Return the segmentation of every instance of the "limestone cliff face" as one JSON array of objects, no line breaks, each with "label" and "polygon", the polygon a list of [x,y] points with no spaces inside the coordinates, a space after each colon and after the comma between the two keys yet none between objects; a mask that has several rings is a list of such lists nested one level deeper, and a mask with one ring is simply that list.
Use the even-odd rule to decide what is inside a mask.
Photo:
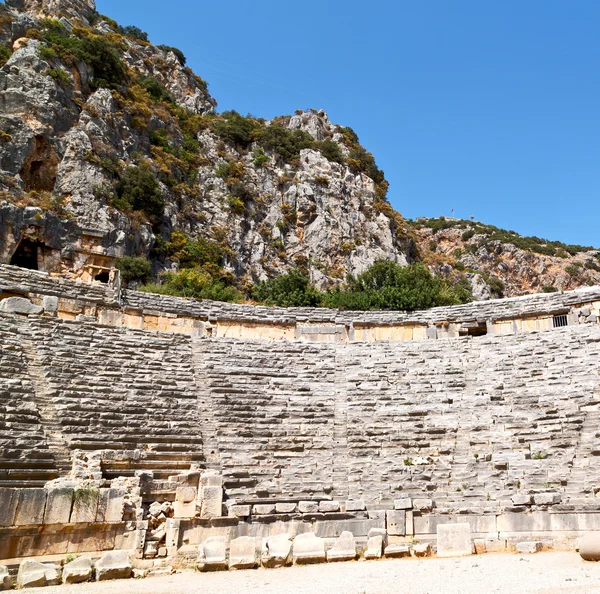
[{"label": "limestone cliff face", "polygon": [[[381,257],[407,263],[413,242],[404,234],[401,219],[389,209],[377,208],[377,184],[363,172],[352,172],[346,164],[329,160],[319,150],[303,149],[290,164],[268,149],[257,165],[252,145],[242,148],[216,135],[209,125],[193,131],[197,148],[192,171],[186,171],[185,184],[170,177],[175,155],[180,155],[183,139],[181,119],[210,117],[216,105],[204,82],[183,66],[176,53],[115,32],[113,23],[96,14],[93,0],[11,0],[3,12],[2,41],[14,50],[0,72],[0,169],[2,186],[0,218],[3,224],[0,253],[6,262],[24,237],[62,252],[61,270],[76,274],[83,261],[67,259],[81,247],[73,243],[74,227],[93,240],[95,255],[110,258],[126,255],[148,256],[158,243],[168,242],[175,228],[192,238],[207,237],[226,246],[226,266],[240,278],[257,281],[297,265],[305,266],[315,283],[323,287],[343,279],[347,272],[359,273]],[[42,17],[62,17],[65,27],[88,26],[82,35],[117,43],[130,80],[152,82],[169,96],[169,105],[129,95],[117,84],[110,89],[94,84],[95,69],[83,59],[67,60],[62,54],[54,55],[43,35]],[[115,208],[110,191],[122,170],[142,162],[157,174],[165,207],[160,219],[151,221]],[[305,131],[317,142],[328,139],[337,145],[342,156],[350,153],[338,126],[332,125],[324,112],[300,112],[276,123],[292,131]],[[246,187],[243,208],[232,202],[232,183]],[[226,178],[218,171],[231,162],[237,166],[238,178]],[[154,266],[156,272],[172,265],[164,258]],[[168,145],[155,142],[157,138],[169,137]]]}]

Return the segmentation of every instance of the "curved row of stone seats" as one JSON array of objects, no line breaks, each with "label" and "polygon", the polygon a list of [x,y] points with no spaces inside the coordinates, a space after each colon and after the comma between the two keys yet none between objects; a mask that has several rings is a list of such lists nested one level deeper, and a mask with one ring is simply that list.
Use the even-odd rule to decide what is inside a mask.
[{"label": "curved row of stone seats", "polygon": [[12,316],[0,314],[0,397],[0,487],[39,487],[57,476],[56,464],[48,446],[41,417],[36,403],[34,379],[31,375],[22,335]]},{"label": "curved row of stone seats", "polygon": [[52,416],[58,420],[58,429],[64,448],[71,450],[134,450],[143,442],[150,453],[147,460],[159,477],[162,468],[165,477],[179,470],[183,459],[188,464],[203,461],[202,439],[197,422],[197,398],[189,341],[179,335],[163,335],[38,317],[27,319],[21,327],[23,333],[28,333],[34,346],[43,376],[38,380],[49,399]]}]

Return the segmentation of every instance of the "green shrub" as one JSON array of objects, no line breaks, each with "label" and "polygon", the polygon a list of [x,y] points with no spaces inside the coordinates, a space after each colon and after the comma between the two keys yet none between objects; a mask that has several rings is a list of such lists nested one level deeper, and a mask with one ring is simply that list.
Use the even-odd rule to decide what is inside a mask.
[{"label": "green shrub", "polygon": [[475,234],[475,231],[472,229],[465,231],[462,235],[462,241],[467,242],[465,241],[469,241]]},{"label": "green shrub", "polygon": [[146,90],[155,101],[165,101],[173,104],[173,99],[171,95],[164,85],[157,79],[152,77],[143,77],[138,82],[139,85]]},{"label": "green shrub", "polygon": [[138,41],[149,42],[148,34],[139,28],[135,26],[129,25],[131,26],[118,26],[118,32],[125,36]]},{"label": "green shrub", "polygon": [[4,66],[12,54],[12,51],[8,46],[0,44],[0,67]]},{"label": "green shrub", "polygon": [[485,279],[491,291],[496,297],[500,298],[504,298],[505,285],[503,281],[499,278],[495,276],[490,276]]},{"label": "green shrub", "polygon": [[116,186],[116,192],[117,196],[113,199],[113,205],[117,208],[124,211],[140,211],[146,214],[146,215],[151,222],[157,222],[162,216],[164,209],[164,202],[157,179],[153,173],[147,165],[133,166],[126,168]]},{"label": "green shrub", "polygon": [[212,125],[212,131],[225,142],[233,146],[243,149],[247,149],[254,140],[254,136],[261,125],[254,118],[241,116],[237,111],[227,111],[220,115],[222,119],[214,121]]},{"label": "green shrub", "polygon": [[321,142],[316,143],[315,146],[322,154],[324,157],[330,161],[340,163],[338,164],[343,164],[345,160],[344,156],[338,144],[330,139],[328,139]]},{"label": "green shrub", "polygon": [[158,45],[157,47],[162,50],[166,52],[170,52],[174,53],[181,65],[185,66],[187,62],[186,56],[184,54],[180,49],[166,45]]},{"label": "green shrub", "polygon": [[103,37],[92,34],[84,29],[76,29],[77,33],[70,34],[58,20],[44,20],[43,25],[42,40],[47,44],[47,48],[41,47],[39,51],[39,56],[46,60],[58,57],[67,64],[74,65],[79,61],[84,62],[93,69],[93,78],[90,83],[93,88],[105,87],[114,88],[126,82],[128,75],[127,69],[121,59],[117,48],[112,45]]},{"label": "green shrub", "polygon": [[132,257],[126,256],[121,258],[117,261],[116,266],[120,271],[122,280],[127,284],[131,282],[137,282],[146,283],[150,280],[151,274],[151,265],[149,261],[144,258],[138,257]]},{"label": "green shrub", "polygon": [[144,292],[200,299],[206,299],[227,302],[239,302],[242,296],[238,290],[215,279],[207,272],[199,268],[188,268],[175,273],[171,272],[164,274],[163,284],[150,284],[142,286],[140,290]]},{"label": "green shrub", "polygon": [[315,307],[321,304],[322,295],[318,290],[311,286],[308,277],[295,268],[288,273],[258,284],[253,288],[253,297],[258,301],[266,303],[268,305],[286,307]]},{"label": "green shrub", "polygon": [[306,132],[301,130],[291,130],[277,123],[274,123],[261,129],[256,140],[262,148],[275,153],[286,162],[289,163],[299,159],[301,150],[314,147],[314,141],[311,135]]},{"label": "green shrub", "polygon": [[565,268],[565,271],[569,276],[574,277],[578,276],[580,272],[580,268],[573,265],[570,265]]},{"label": "green shrub", "polygon": [[555,287],[551,285],[546,285],[542,287],[542,292],[545,293],[554,293],[558,292],[558,289]]},{"label": "green shrub", "polygon": [[66,87],[71,83],[71,78],[69,74],[65,70],[58,68],[47,69],[46,74],[52,78],[62,87]]},{"label": "green shrub", "polygon": [[257,147],[253,153],[253,162],[254,166],[259,167],[264,167],[269,163],[270,159],[265,153],[261,147]]}]

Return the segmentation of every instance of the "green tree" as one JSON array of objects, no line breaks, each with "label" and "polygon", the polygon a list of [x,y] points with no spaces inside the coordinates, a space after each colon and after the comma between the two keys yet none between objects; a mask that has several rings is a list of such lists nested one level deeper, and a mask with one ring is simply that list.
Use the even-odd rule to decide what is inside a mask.
[{"label": "green tree", "polygon": [[117,261],[116,266],[120,271],[122,280],[127,284],[131,282],[138,282],[145,283],[149,281],[151,276],[151,265],[149,261],[144,258],[138,257],[132,257],[126,256],[121,258]]},{"label": "green tree", "polygon": [[322,295],[317,289],[310,285],[309,278],[298,270],[294,269],[288,273],[255,285],[253,292],[253,296],[255,300],[266,303],[268,305],[274,305],[284,307],[316,307],[320,305],[322,300]]}]

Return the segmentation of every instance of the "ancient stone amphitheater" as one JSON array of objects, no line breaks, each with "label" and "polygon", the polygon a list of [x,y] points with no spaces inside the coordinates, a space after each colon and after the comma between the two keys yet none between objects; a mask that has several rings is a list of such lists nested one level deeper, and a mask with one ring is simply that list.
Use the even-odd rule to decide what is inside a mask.
[{"label": "ancient stone amphitheater", "polygon": [[117,278],[91,285],[0,264],[0,560],[11,569],[24,557],[125,551],[142,564],[150,558],[154,567],[190,560],[201,568],[270,566],[294,562],[453,552],[472,547],[478,552],[537,548],[574,549],[583,534],[600,529],[600,367],[600,288],[500,300],[412,313],[382,312],[353,313],[319,309],[283,309],[193,301],[121,290]]}]

